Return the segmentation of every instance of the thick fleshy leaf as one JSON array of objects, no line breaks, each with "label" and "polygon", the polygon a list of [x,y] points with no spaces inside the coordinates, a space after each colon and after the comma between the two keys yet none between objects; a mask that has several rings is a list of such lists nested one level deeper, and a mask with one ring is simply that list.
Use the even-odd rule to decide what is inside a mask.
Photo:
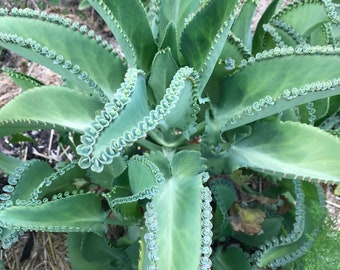
[{"label": "thick fleshy leaf", "polygon": [[157,48],[153,38],[151,29],[142,3],[138,0],[118,0],[114,1],[108,0],[89,0],[90,3],[106,22],[121,47],[130,67],[140,68],[147,72],[150,70],[152,60]]},{"label": "thick fleshy leaf", "polygon": [[10,174],[14,172],[16,168],[20,165],[21,161],[21,160],[15,158],[10,156],[6,155],[5,154],[0,152],[0,170],[6,173],[6,174]]},{"label": "thick fleshy leaf", "polygon": [[[23,10],[14,9],[9,13],[4,12],[0,18],[0,45],[28,59],[41,64],[49,68],[68,80],[81,89],[93,92],[93,88],[97,88],[97,92],[103,90],[106,96],[111,96],[118,87],[121,82],[126,71],[126,67],[122,60],[114,53],[110,50],[106,48],[107,42],[101,46],[101,40],[94,35],[93,31],[89,32],[86,26],[80,26],[78,22],[72,24],[71,20],[63,18],[57,15],[49,15],[45,12],[38,12],[27,9]],[[101,89],[98,89],[98,84]]]},{"label": "thick fleshy leaf", "polygon": [[55,172],[48,163],[38,160],[29,160],[31,161],[26,161],[21,164],[9,178],[8,181],[9,184],[13,185],[14,189],[11,195],[11,200],[15,202],[17,199],[22,200],[27,200],[32,199],[32,195],[34,191],[40,184],[44,182],[44,178],[48,177]]},{"label": "thick fleshy leaf", "polygon": [[96,98],[83,93],[78,92],[68,88],[53,86],[41,86],[24,92],[5,105],[0,111],[0,136],[6,135],[34,129],[64,128],[81,132],[86,128],[94,117],[96,111],[102,108],[103,104]]},{"label": "thick fleshy leaf", "polygon": [[231,29],[232,33],[240,39],[245,46],[246,49],[251,52],[252,50],[252,37],[251,28],[252,20],[255,10],[257,7],[257,2],[251,0],[247,0],[243,5],[238,15],[236,20],[235,20]]},{"label": "thick fleshy leaf", "polygon": [[252,130],[251,135],[232,145],[228,151],[230,159],[228,168],[232,171],[241,167],[247,167],[252,169],[293,179],[303,179],[317,182],[319,181],[340,183],[340,168],[339,164],[340,156],[340,144],[339,139],[315,127],[295,122],[281,122],[276,120],[274,121],[268,121],[258,122],[252,125]]},{"label": "thick fleshy leaf", "polygon": [[43,83],[27,75],[8,68],[2,68],[2,71],[9,76],[10,76],[13,81],[23,90],[25,90],[40,86],[44,85],[43,84]]},{"label": "thick fleshy leaf", "polygon": [[73,270],[130,270],[130,263],[126,253],[124,249],[120,249],[112,247],[109,243],[109,240],[104,237],[106,236],[93,233],[68,233],[67,240],[67,245],[68,253]]},{"label": "thick fleshy leaf", "polygon": [[[201,70],[213,46],[215,42],[216,37],[220,34],[221,28],[226,27],[227,22],[233,13],[237,2],[235,1],[212,0],[199,11],[197,13],[186,26],[183,31],[181,38],[181,45],[180,49],[184,56],[187,62],[187,64],[193,67],[197,70]],[[229,28],[230,30],[231,24]],[[223,45],[221,49],[222,51]]]},{"label": "thick fleshy leaf", "polygon": [[222,249],[218,249],[213,257],[213,269],[218,270],[240,270],[238,269],[246,270],[250,270],[252,269],[250,264],[247,258],[245,253],[243,252],[241,248],[234,246],[230,246],[226,251],[222,251]]},{"label": "thick fleshy leaf", "polygon": [[208,81],[214,69],[216,63],[222,51],[234,19],[234,13],[239,4],[237,0],[228,1],[218,0],[212,0],[199,11],[195,15],[186,26],[183,31],[180,41],[180,50],[186,60],[186,64],[194,68],[199,71],[200,77],[199,96],[203,92],[204,88]]},{"label": "thick fleshy leaf", "polygon": [[[171,161],[171,166],[173,174],[165,183],[159,186],[159,195],[153,199],[151,203],[147,205],[147,213],[145,214],[147,227],[149,232],[144,236],[145,242],[141,255],[141,269],[147,269],[148,265],[154,263],[154,258],[158,257],[157,264],[158,268],[166,270],[175,269],[198,269],[200,262],[201,250],[201,208],[202,200],[201,196],[203,171],[205,167],[199,153],[183,151],[176,154]],[[154,244],[158,245],[155,248]]]},{"label": "thick fleshy leaf", "polygon": [[313,239],[318,235],[320,228],[324,220],[324,215],[321,215],[315,211],[315,205],[319,205],[321,207],[325,207],[324,195],[320,187],[311,183],[304,181],[294,181],[295,188],[294,197],[296,201],[295,205],[296,209],[296,216],[294,228],[288,235],[278,237],[274,237],[271,241],[261,246],[262,252],[256,252],[253,256],[256,262],[257,266],[261,267],[268,266],[272,268],[283,266],[306,254],[306,253],[311,247],[313,243]]},{"label": "thick fleshy leaf", "polygon": [[172,79],[178,69],[178,67],[172,56],[171,50],[168,47],[167,49],[160,51],[156,54],[152,64],[150,77],[148,82],[149,86],[153,89],[153,93],[155,100],[156,104],[158,104],[165,94],[166,88],[169,86]]},{"label": "thick fleshy leaf", "polygon": [[[77,147],[78,154],[82,156],[79,163],[82,168],[87,168],[91,167],[92,171],[102,172],[104,164],[110,164],[114,158],[119,156],[123,150],[131,146],[138,140],[145,137],[148,132],[152,132],[160,123],[164,128],[164,123],[169,125],[172,131],[177,127],[191,128],[196,116],[198,109],[196,94],[197,78],[197,74],[191,68],[185,67],[178,70],[165,92],[163,98],[153,110],[150,110],[147,101],[147,88],[145,78],[143,72],[132,68],[127,72],[125,80],[120,89],[118,89],[114,99],[105,105],[105,109],[90,123],[91,127],[87,129],[81,139],[82,144]],[[152,138],[162,143],[167,143],[162,137],[162,133],[153,136],[149,133]],[[177,116],[178,114],[184,115],[180,122]],[[166,129],[166,134],[172,139],[173,132],[170,135]],[[182,132],[186,135],[186,129]],[[186,100],[191,103],[182,102]],[[171,116],[176,113],[175,117]]]},{"label": "thick fleshy leaf", "polygon": [[275,13],[278,5],[280,4],[280,0],[273,0],[268,6],[265,10],[260,19],[256,27],[253,37],[253,53],[254,55],[259,52],[263,50],[264,48],[265,36],[269,33],[265,32],[265,31],[263,26],[269,22],[272,17]]},{"label": "thick fleshy leaf", "polygon": [[[232,129],[248,123],[274,114],[307,102],[340,94],[340,89],[338,89],[340,73],[337,67],[340,63],[340,50],[327,47],[314,47],[307,45],[291,48],[277,48],[257,54],[255,58],[250,58],[243,68],[228,77],[224,82],[219,94],[215,93],[213,108],[214,124],[221,127],[224,130]],[[284,76],[284,70],[290,66],[290,71],[289,76]],[[308,67],[308,73],[303,67]]]},{"label": "thick fleshy leaf", "polygon": [[6,207],[0,211],[0,218],[2,226],[15,228],[19,230],[38,230],[56,232],[93,232],[102,233],[106,231],[105,218],[105,214],[101,209],[100,197],[91,193],[74,195],[64,198],[62,198],[40,204],[33,205],[22,203],[24,205],[14,205],[10,207]]},{"label": "thick fleshy leaf", "polygon": [[[164,1],[160,1],[159,28],[159,32],[161,40],[162,40],[166,32],[166,28],[167,28],[169,23],[172,22],[177,30],[178,35],[180,36],[185,25],[185,19],[189,19],[189,15],[195,13],[198,9],[201,1],[195,0],[191,1],[173,0],[166,0]],[[178,36],[174,39],[178,41]]]},{"label": "thick fleshy leaf", "polygon": [[312,0],[307,2],[296,2],[293,4],[287,5],[283,10],[279,12],[274,16],[271,21],[280,21],[277,27],[282,29],[286,31],[289,30],[284,26],[287,26],[303,37],[307,37],[310,33],[321,25],[330,22],[339,23],[339,18],[334,10],[334,7],[331,1]]}]

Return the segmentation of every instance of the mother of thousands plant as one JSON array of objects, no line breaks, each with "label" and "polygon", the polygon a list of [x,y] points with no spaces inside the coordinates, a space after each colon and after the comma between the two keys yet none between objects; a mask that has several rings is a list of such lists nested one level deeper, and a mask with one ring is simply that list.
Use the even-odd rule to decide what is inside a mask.
[{"label": "mother of thousands plant", "polygon": [[[119,44],[124,56],[120,56],[111,45],[85,26],[58,15],[26,9],[0,10],[0,46],[47,67],[64,78],[63,86],[45,85],[35,79],[7,68],[3,69],[24,91],[0,110],[0,137],[40,129],[53,129],[74,135],[76,152],[73,162],[52,167],[48,163],[38,160],[23,161],[0,154],[1,168],[8,176],[8,182],[0,196],[0,219],[2,248],[9,248],[25,230],[67,232],[68,253],[74,269],[157,269],[164,270],[277,268],[299,259],[311,248],[325,216],[313,211],[315,204],[325,207],[325,200],[319,183],[340,183],[340,144],[338,137],[340,101],[340,24],[338,0],[315,0],[297,1],[282,8],[280,0],[273,0],[262,16],[254,32],[250,29],[257,2],[232,0],[151,0],[87,0],[105,21]],[[109,235],[119,227],[124,229],[114,241]]]}]

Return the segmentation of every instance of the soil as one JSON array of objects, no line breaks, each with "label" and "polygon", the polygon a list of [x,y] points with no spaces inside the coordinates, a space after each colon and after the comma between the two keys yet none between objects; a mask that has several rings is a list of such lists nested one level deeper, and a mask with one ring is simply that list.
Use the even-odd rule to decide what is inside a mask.
[{"label": "soil", "polygon": [[[8,250],[0,250],[0,260],[2,260],[8,269],[15,270],[54,269],[66,270],[71,269],[66,253],[65,234],[43,233],[38,233],[27,233],[21,237],[20,241]],[[51,131],[35,131],[26,133],[38,143],[11,143],[10,137],[0,138],[0,151],[4,153],[19,157],[25,160],[35,158],[46,160],[53,165],[56,161],[63,160],[72,159],[72,152],[67,147],[62,145],[59,141],[59,135]],[[66,0],[60,1],[34,0],[24,1],[28,7],[36,9],[42,6],[45,11],[60,14],[76,14],[78,15],[67,16],[88,26],[100,34],[107,40],[115,46],[116,42],[103,22],[92,9],[88,9],[81,11],[78,10],[79,1]],[[37,64],[33,63],[3,49],[0,54],[0,66],[10,67],[34,77],[46,84],[60,85],[62,81],[60,77],[48,69]],[[0,72],[0,108],[22,91],[16,86],[9,77]],[[337,217],[337,225],[340,230],[340,197],[334,195],[334,186],[325,186],[327,197],[328,208],[331,215]],[[18,1],[2,1],[0,7],[4,6],[11,7],[18,7]],[[257,21],[268,0],[260,2],[255,21]],[[6,183],[6,179],[0,173],[0,187]],[[32,247],[28,253],[23,252],[30,246]],[[51,5],[50,2],[59,2],[55,5]]]}]

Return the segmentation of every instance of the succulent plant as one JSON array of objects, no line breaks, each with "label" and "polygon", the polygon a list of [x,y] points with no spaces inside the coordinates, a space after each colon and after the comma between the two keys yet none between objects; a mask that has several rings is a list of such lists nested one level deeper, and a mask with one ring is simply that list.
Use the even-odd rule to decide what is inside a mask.
[{"label": "succulent plant", "polygon": [[[74,160],[66,164],[62,162],[55,167],[41,160],[20,160],[0,153],[0,167],[8,176],[8,182],[0,196],[1,239],[3,248],[9,248],[26,230],[66,232],[69,256],[74,269],[248,269],[259,267],[282,267],[306,254],[318,233],[324,217],[311,210],[316,203],[325,207],[325,199],[319,183],[340,183],[339,100],[340,86],[339,5],[326,0],[297,1],[282,7],[280,1],[272,1],[260,19],[255,31],[251,30],[253,16],[258,3],[254,1],[218,0],[203,1],[157,0],[87,0],[104,20],[119,44],[123,56],[110,44],[87,27],[55,14],[25,9],[0,9],[0,46],[47,67],[63,77],[63,85],[45,85],[34,78],[7,68],[3,69],[24,91],[0,110],[0,136],[8,136],[32,130],[51,129],[72,134],[74,141]],[[108,233],[121,226],[125,232],[113,241]],[[253,188],[250,183],[268,183],[262,188]]]}]

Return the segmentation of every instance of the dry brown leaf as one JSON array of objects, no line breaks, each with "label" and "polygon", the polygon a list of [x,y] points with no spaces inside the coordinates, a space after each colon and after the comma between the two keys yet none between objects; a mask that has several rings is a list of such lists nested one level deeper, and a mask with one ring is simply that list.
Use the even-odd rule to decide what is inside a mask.
[{"label": "dry brown leaf", "polygon": [[238,203],[234,203],[231,209],[230,210],[230,221],[232,226],[235,231],[240,231],[250,235],[253,235],[261,232],[262,228],[262,224],[264,220],[266,215],[261,209],[249,208],[245,208],[241,207]]}]

